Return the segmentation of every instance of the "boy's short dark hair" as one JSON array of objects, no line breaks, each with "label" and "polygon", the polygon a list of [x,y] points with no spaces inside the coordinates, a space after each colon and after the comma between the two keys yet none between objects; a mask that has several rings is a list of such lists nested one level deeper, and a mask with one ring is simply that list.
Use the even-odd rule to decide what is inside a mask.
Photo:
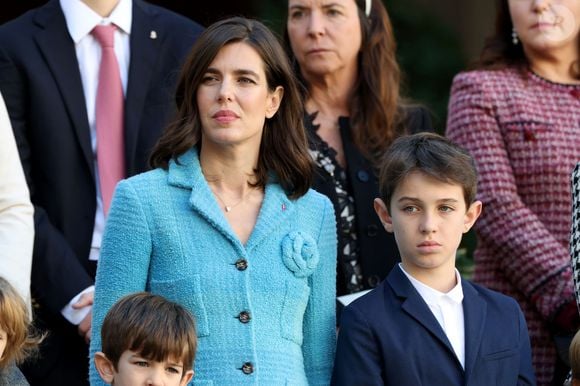
[{"label": "boy's short dark hair", "polygon": [[121,298],[108,312],[104,320],[101,331],[102,351],[111,362],[116,370],[121,355],[127,350],[137,352],[145,359],[161,362],[169,358],[176,360],[182,360],[184,371],[192,369],[197,346],[197,339],[194,319],[191,314],[179,304],[169,301],[161,296],[145,292],[139,292]]},{"label": "boy's short dark hair", "polygon": [[460,185],[463,189],[465,201],[468,208],[475,201],[477,186],[477,173],[474,161],[469,152],[446,138],[432,133],[419,133],[417,134],[400,137],[394,141],[385,154],[381,164],[379,176],[379,189],[381,198],[390,212],[390,202],[395,190],[408,175],[414,172],[419,172],[446,183],[452,183]]}]

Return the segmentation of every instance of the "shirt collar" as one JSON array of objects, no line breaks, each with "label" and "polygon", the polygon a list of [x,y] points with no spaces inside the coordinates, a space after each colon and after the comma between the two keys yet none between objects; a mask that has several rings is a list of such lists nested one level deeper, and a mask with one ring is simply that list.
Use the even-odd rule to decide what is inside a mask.
[{"label": "shirt collar", "polygon": [[401,270],[410,281],[414,288],[416,289],[427,304],[439,304],[442,299],[446,298],[457,304],[461,304],[463,300],[463,293],[461,281],[461,277],[457,269],[455,269],[456,280],[457,282],[456,286],[446,293],[441,292],[426,285],[413,277],[405,271],[401,263],[397,264]]},{"label": "shirt collar", "polygon": [[91,32],[94,27],[100,24],[114,24],[126,34],[130,34],[132,21],[132,0],[120,0],[119,2],[109,17],[103,18],[89,7],[82,0],[60,0],[60,5],[64,14],[68,31],[76,45],[87,35]]}]

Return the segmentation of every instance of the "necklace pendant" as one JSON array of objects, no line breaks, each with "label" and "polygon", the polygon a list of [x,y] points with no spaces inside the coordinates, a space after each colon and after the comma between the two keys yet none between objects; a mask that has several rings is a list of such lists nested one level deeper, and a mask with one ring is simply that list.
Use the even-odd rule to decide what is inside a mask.
[{"label": "necklace pendant", "polygon": [[226,212],[230,212],[232,208],[231,206],[225,206],[225,208]]}]

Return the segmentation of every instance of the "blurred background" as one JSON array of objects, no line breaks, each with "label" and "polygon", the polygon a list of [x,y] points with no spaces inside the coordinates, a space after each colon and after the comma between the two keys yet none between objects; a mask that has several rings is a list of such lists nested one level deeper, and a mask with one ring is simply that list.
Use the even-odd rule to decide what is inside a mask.
[{"label": "blurred background", "polygon": [[[434,0],[383,0],[393,24],[398,45],[398,58],[404,74],[403,94],[412,100],[426,106],[433,114],[435,127],[441,134],[444,130],[450,86],[454,75],[463,70],[478,56],[485,38],[493,30],[494,8],[494,1]],[[284,28],[287,4],[286,0],[216,0],[200,3],[189,0],[150,0],[151,3],[157,4],[193,19],[205,26],[226,16],[240,15],[260,19],[281,36]],[[0,18],[0,24],[10,20],[29,10],[44,4],[47,0],[5,1]],[[474,236],[471,232],[464,238],[463,247],[459,252],[457,264],[462,272],[467,276],[471,274],[472,262],[471,256],[474,245]]]}]

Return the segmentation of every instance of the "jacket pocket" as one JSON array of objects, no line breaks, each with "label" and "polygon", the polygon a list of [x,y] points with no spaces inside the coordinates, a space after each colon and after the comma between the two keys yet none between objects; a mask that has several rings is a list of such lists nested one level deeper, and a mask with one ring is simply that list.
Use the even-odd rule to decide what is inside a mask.
[{"label": "jacket pocket", "polygon": [[482,359],[488,361],[503,359],[514,356],[518,355],[518,350],[514,349],[506,349],[501,351],[493,352],[482,355]]},{"label": "jacket pocket", "polygon": [[201,287],[201,279],[199,274],[189,276],[174,280],[161,281],[155,280],[150,280],[150,289],[152,293],[160,295],[171,301],[183,305],[186,309],[192,313],[195,318],[197,337],[209,336],[209,328],[207,312],[204,304]]},{"label": "jacket pocket", "polygon": [[310,293],[310,289],[305,280],[288,280],[286,283],[286,289],[282,311],[281,320],[281,333],[282,337],[301,345],[303,341],[303,323],[305,311],[308,303]]}]

